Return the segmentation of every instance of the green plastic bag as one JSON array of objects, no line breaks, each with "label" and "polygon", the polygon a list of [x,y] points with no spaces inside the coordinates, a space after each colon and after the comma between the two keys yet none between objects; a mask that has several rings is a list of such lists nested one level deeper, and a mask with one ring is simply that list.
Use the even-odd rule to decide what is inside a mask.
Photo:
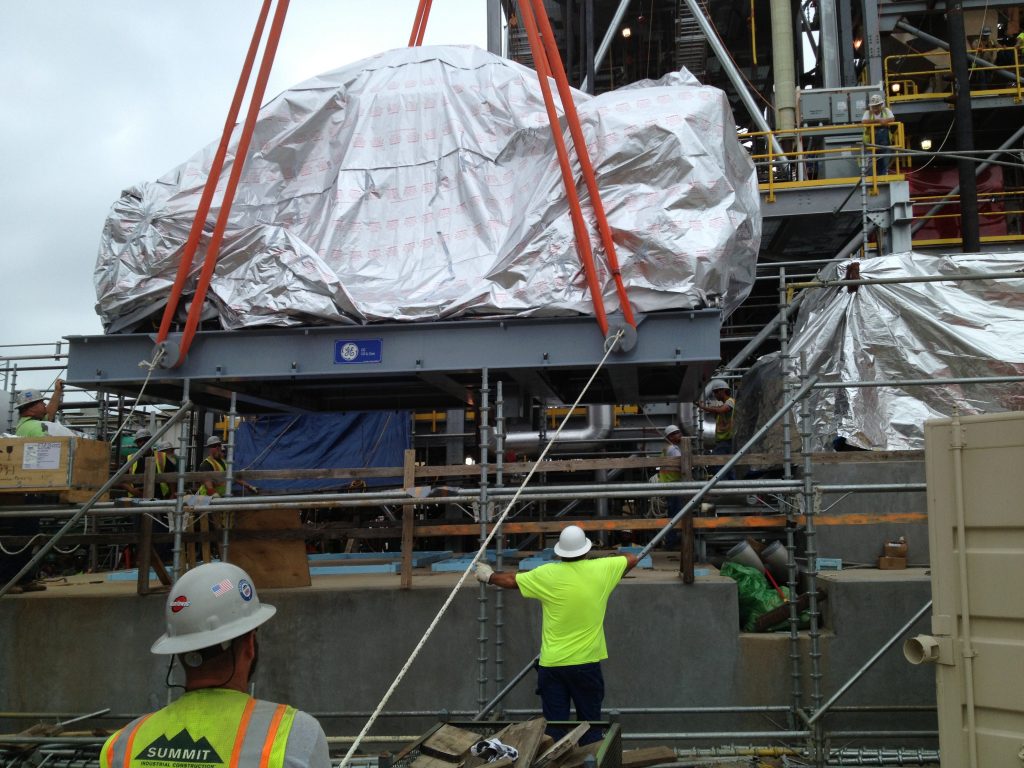
[{"label": "green plastic bag", "polygon": [[[739,602],[740,624],[743,631],[751,632],[755,630],[755,623],[762,615],[782,605],[786,602],[762,573],[755,568],[732,562],[726,562],[719,572],[737,582]],[[788,600],[788,587],[781,587],[783,593]],[[771,629],[786,625],[787,618]]]}]

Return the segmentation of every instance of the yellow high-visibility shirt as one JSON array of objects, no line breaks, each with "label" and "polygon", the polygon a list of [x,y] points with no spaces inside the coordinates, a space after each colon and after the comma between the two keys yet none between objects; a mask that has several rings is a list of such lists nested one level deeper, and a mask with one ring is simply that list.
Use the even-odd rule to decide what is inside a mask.
[{"label": "yellow high-visibility shirt", "polygon": [[523,596],[541,600],[543,613],[540,665],[548,667],[568,666],[596,662],[608,657],[603,625],[608,599],[626,571],[629,562],[625,557],[617,556],[569,562],[556,562],[543,565],[531,571],[516,573],[516,583]]}]

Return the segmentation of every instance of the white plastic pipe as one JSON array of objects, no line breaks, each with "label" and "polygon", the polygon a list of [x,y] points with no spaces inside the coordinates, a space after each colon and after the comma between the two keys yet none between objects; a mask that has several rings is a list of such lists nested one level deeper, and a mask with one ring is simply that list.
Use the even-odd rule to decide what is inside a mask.
[{"label": "white plastic pipe", "polygon": [[771,0],[772,53],[775,78],[775,94],[776,130],[790,130],[796,128],[796,96],[795,57],[793,37],[793,24],[790,0]]}]

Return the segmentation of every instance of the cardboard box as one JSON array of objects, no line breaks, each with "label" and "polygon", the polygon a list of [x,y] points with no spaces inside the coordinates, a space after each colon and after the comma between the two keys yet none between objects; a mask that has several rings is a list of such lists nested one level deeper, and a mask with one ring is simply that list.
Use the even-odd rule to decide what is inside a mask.
[{"label": "cardboard box", "polygon": [[878,568],[884,570],[893,570],[906,569],[907,565],[907,559],[904,557],[886,557],[884,556],[879,558],[878,564]]},{"label": "cardboard box", "polygon": [[60,494],[66,502],[83,502],[89,500],[109,477],[109,448],[105,442],[73,437],[46,437],[42,438],[0,438],[0,493],[47,493]]}]

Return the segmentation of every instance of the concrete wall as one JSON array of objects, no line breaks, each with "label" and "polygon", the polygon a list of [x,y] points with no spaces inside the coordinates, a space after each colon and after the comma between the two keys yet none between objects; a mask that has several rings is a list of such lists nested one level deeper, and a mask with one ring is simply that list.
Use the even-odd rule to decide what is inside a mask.
[{"label": "concrete wall", "polygon": [[[789,704],[790,680],[789,635],[744,635],[739,632],[735,583],[716,575],[686,587],[671,572],[628,578],[612,596],[606,621],[610,659],[605,665],[606,708]],[[166,701],[166,663],[147,652],[161,628],[163,596],[4,598],[0,603],[0,711],[86,712],[108,707],[118,714],[152,710]],[[279,614],[261,629],[257,694],[315,712],[373,710],[439,608],[452,581],[423,576],[410,592],[394,588],[265,590],[261,597],[279,608]],[[878,572],[870,579],[846,571],[822,579],[829,598],[826,614],[828,629],[822,638],[822,690],[826,699],[929,597],[929,582],[922,570],[904,573]],[[474,585],[463,588],[386,709],[393,710],[475,710],[478,694],[478,592]],[[934,703],[933,670],[904,664],[898,645],[840,703]],[[540,606],[513,592],[504,592],[505,679],[513,677],[539,650]],[[625,731],[772,729],[765,716],[658,715],[622,717]],[[539,708],[532,672],[506,700],[510,708]],[[384,719],[374,733],[420,733],[437,718],[422,720]],[[356,733],[365,720],[325,720],[328,733]],[[806,706],[809,702],[807,640],[801,641]],[[886,715],[874,721],[891,727],[901,719]],[[491,590],[488,608],[493,614],[495,592]],[[495,628],[489,623],[486,633],[493,642]]]}]

